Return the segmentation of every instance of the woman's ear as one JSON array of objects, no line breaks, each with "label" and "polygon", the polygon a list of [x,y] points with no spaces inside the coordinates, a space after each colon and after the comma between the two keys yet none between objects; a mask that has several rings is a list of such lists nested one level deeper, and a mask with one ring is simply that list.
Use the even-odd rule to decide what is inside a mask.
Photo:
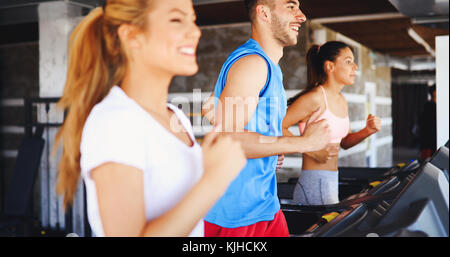
[{"label": "woman's ear", "polygon": [[138,35],[140,34],[138,30],[135,26],[128,24],[124,24],[120,25],[117,31],[118,36],[121,43],[123,45],[129,50],[135,49],[139,49],[142,45],[139,39]]},{"label": "woman's ear", "polygon": [[335,63],[331,61],[327,60],[328,61],[325,61],[324,65],[324,69],[326,73],[331,72],[333,72],[335,67]]}]

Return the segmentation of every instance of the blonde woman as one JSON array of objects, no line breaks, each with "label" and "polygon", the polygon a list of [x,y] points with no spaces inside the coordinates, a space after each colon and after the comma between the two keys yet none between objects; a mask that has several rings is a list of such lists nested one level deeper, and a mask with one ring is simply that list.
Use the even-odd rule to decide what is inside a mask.
[{"label": "blonde woman", "polygon": [[104,7],[94,8],[71,33],[68,75],[60,106],[68,110],[68,115],[57,137],[63,146],[63,155],[59,167],[58,192],[63,195],[66,207],[72,203],[80,174],[86,185],[89,222],[96,236],[203,236],[203,217],[246,163],[245,157],[239,144],[228,137],[223,137],[214,132],[207,135],[201,148],[196,142],[190,122],[181,110],[167,103],[170,82],[174,76],[188,76],[197,73],[196,50],[201,33],[195,22],[196,17],[191,0],[108,0]]}]

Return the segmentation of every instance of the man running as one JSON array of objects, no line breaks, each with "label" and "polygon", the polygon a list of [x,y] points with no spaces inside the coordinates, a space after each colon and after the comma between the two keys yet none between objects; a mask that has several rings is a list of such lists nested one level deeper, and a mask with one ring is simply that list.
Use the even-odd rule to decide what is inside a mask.
[{"label": "man running", "polygon": [[[214,91],[215,123],[222,125],[222,131],[240,141],[248,160],[247,164],[230,186],[225,194],[213,207],[205,218],[205,236],[256,236],[289,236],[287,225],[278,200],[276,174],[278,155],[316,151],[323,149],[328,141],[328,126],[325,121],[310,123],[304,134],[299,137],[283,137],[281,124],[286,112],[287,104],[281,69],[278,64],[283,55],[283,47],[297,45],[300,26],[306,21],[306,16],[301,12],[299,0],[246,0],[245,2],[251,22],[252,30],[251,39],[234,51],[228,58],[222,68]],[[310,121],[316,120],[317,115],[312,115]]]}]

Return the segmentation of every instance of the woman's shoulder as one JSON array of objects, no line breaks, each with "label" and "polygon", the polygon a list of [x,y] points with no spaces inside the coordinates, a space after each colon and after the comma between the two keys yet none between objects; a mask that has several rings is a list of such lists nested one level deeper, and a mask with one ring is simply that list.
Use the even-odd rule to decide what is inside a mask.
[{"label": "woman's shoulder", "polygon": [[92,109],[84,125],[83,131],[83,135],[90,138],[99,136],[106,137],[113,137],[126,134],[140,136],[146,132],[144,131],[154,126],[147,126],[145,117],[142,115],[141,111],[136,108],[132,108],[126,105],[119,103],[114,103],[102,101]]},{"label": "woman's shoulder", "polygon": [[105,125],[112,124],[122,124],[127,123],[134,122],[139,120],[138,116],[139,112],[127,106],[115,103],[102,102],[94,106],[90,113],[88,117],[87,122],[94,123],[98,125],[105,124]]},{"label": "woman's shoulder", "polygon": [[321,99],[323,99],[323,95],[320,88],[318,87],[316,87],[312,89],[298,98],[297,101],[306,101],[310,104],[319,104],[321,103]]}]

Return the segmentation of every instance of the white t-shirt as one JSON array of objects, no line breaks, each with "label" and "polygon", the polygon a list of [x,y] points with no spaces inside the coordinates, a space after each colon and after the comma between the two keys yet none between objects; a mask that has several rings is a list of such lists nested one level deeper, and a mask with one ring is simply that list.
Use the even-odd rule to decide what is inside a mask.
[{"label": "white t-shirt", "polygon": [[[154,219],[174,207],[188,192],[200,178],[203,172],[201,147],[195,141],[190,121],[181,110],[169,104],[168,106],[176,115],[179,121],[186,130],[194,143],[193,147],[188,146],[167,130],[139,105],[125,94],[120,87],[114,86],[103,100],[94,107],[88,117],[83,130],[81,142],[81,166],[82,176],[86,184],[88,217],[93,233],[97,236],[105,236],[99,212],[95,184],[90,175],[90,171],[99,166],[108,162],[113,162],[135,167],[143,171],[145,208],[147,221]],[[189,236],[201,237],[204,235],[203,221],[201,219]]]}]

